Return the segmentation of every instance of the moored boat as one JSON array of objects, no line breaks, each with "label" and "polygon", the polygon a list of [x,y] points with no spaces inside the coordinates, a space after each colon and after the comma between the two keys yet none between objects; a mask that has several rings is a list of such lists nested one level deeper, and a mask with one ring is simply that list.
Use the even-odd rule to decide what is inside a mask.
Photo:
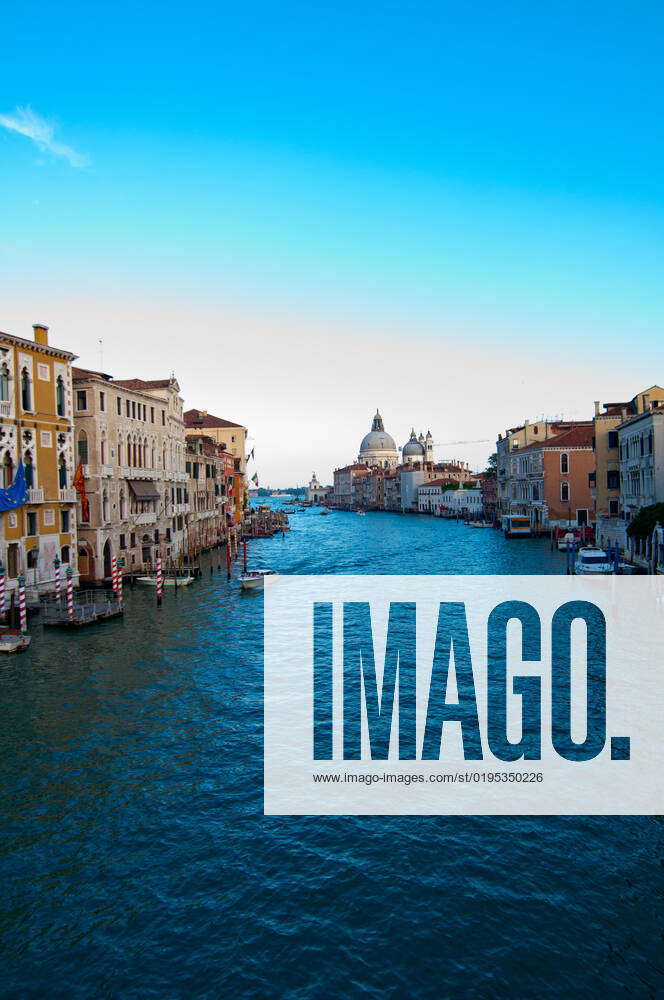
[{"label": "moored boat", "polygon": [[240,575],[239,579],[243,589],[254,589],[263,588],[264,584],[264,580],[266,576],[278,575],[275,570],[267,569],[256,569],[254,570],[246,570]]},{"label": "moored boat", "polygon": [[607,553],[603,550],[594,546],[586,546],[579,548],[574,567],[575,574],[610,574],[614,572],[614,565]]},{"label": "moored boat", "polygon": [[580,543],[579,536],[572,531],[570,531],[558,536],[557,543],[557,547],[559,551],[565,551],[570,547],[574,549],[578,547]]},{"label": "moored boat", "polygon": [[29,647],[31,640],[30,636],[20,632],[12,630],[6,630],[0,633],[0,652],[5,653],[13,653],[23,651]]},{"label": "moored boat", "polygon": [[[188,574],[181,575],[175,574],[165,574],[163,577],[163,587],[174,587],[187,586],[194,582],[194,577]],[[136,583],[143,585],[157,587],[157,579],[156,575],[144,575],[136,578]]]}]

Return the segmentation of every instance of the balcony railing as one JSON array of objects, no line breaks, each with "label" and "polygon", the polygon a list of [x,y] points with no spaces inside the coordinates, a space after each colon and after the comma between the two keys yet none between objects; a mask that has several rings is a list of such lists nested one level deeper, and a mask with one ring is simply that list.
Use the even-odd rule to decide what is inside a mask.
[{"label": "balcony railing", "polygon": [[158,479],[160,474],[157,469],[140,467],[120,466],[120,477],[125,478],[138,480],[141,479]]},{"label": "balcony railing", "polygon": [[43,488],[28,488],[28,503],[44,503],[44,492]]},{"label": "balcony railing", "polygon": [[103,477],[112,477],[114,470],[113,466],[108,464],[102,464],[100,467],[100,475]]},{"label": "balcony railing", "polygon": [[136,515],[133,522],[137,525],[143,525],[154,524],[157,520],[157,516],[156,512],[143,512]]},{"label": "balcony railing", "polygon": [[59,496],[60,502],[65,503],[71,503],[76,502],[77,496],[77,492],[75,488],[71,487],[67,487],[59,490]]},{"label": "balcony railing", "polygon": [[10,416],[11,412],[11,400],[0,400],[0,416],[5,417]]}]

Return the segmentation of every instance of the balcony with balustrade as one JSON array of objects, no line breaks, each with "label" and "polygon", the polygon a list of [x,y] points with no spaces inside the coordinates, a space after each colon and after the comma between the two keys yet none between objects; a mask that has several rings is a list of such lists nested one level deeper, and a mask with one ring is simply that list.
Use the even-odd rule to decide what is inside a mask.
[{"label": "balcony with balustrade", "polygon": [[133,519],[134,524],[138,526],[149,525],[155,524],[157,521],[157,513],[153,511],[148,512],[142,512],[134,516]]},{"label": "balcony with balustrade", "polygon": [[120,477],[133,480],[155,480],[160,478],[160,471],[154,468],[136,467],[122,465],[119,469]]}]

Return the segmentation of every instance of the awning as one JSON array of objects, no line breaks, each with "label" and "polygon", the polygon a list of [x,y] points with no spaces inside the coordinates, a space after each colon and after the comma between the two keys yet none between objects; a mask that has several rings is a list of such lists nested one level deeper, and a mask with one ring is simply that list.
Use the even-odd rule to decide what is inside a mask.
[{"label": "awning", "polygon": [[127,480],[129,486],[134,496],[138,500],[160,500],[160,495],[154,482],[150,481],[136,480]]}]

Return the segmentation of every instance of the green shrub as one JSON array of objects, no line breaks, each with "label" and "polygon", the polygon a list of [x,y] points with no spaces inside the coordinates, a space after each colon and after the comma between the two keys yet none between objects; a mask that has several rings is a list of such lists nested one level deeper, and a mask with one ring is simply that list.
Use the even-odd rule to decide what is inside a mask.
[{"label": "green shrub", "polygon": [[664,503],[659,503],[641,509],[634,519],[630,523],[627,528],[628,535],[639,538],[647,538],[651,536],[658,522],[664,526]]}]

